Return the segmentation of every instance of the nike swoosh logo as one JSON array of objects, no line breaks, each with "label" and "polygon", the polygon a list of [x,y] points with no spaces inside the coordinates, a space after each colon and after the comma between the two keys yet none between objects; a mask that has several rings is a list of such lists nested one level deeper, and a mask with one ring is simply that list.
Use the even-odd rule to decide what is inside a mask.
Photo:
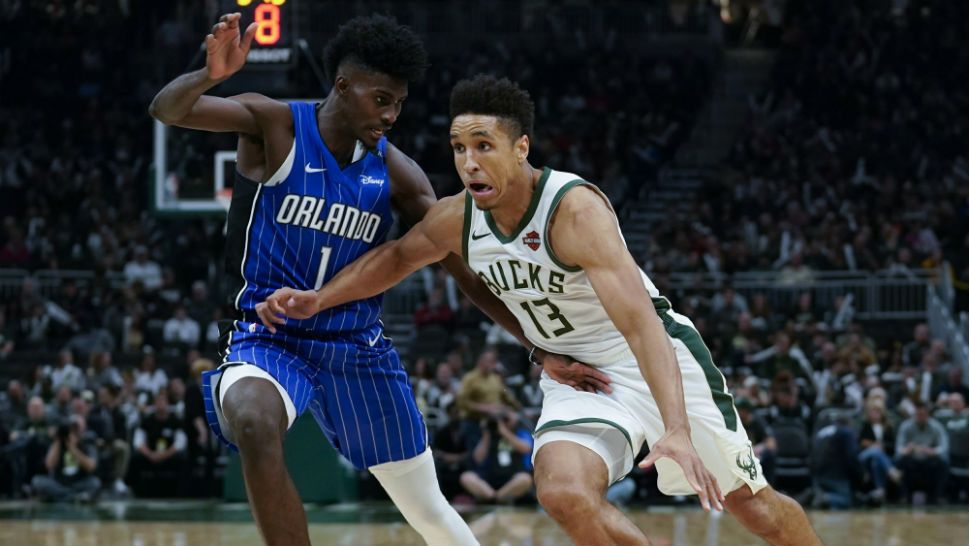
[{"label": "nike swoosh logo", "polygon": [[473,240],[478,240],[489,236],[491,234],[487,232],[483,234],[478,234],[472,233],[471,238]]},{"label": "nike swoosh logo", "polygon": [[315,168],[310,166],[310,162],[305,165],[305,172],[308,173],[316,173],[325,172],[327,168]]},{"label": "nike swoosh logo", "polygon": [[382,333],[378,333],[372,340],[368,340],[368,344],[372,347],[379,341],[383,334]]}]

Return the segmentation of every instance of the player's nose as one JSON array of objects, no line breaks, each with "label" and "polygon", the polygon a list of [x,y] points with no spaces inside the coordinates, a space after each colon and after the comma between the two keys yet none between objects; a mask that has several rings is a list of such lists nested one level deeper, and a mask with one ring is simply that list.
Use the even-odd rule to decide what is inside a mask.
[{"label": "player's nose", "polygon": [[395,105],[394,107],[384,109],[381,114],[381,120],[387,130],[396,122],[401,110],[399,106]]},{"label": "player's nose", "polygon": [[470,154],[466,152],[463,163],[462,168],[467,174],[473,174],[479,171],[480,167],[474,159]]}]

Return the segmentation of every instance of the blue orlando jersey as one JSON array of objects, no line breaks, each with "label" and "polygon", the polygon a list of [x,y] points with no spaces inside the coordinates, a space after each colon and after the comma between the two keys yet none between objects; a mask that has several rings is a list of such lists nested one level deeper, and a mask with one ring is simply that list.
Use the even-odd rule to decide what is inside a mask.
[{"label": "blue orlando jersey", "polygon": [[[226,272],[236,281],[232,293],[234,307],[242,312],[242,320],[259,323],[254,307],[279,288],[318,289],[348,264],[384,241],[391,226],[390,183],[385,162],[386,138],[381,138],[376,149],[367,151],[359,141],[352,162],[342,170],[323,141],[318,129],[315,104],[293,102],[290,106],[294,122],[294,143],[283,165],[267,182],[258,184],[237,173],[227,230]],[[372,326],[379,320],[382,297],[378,296],[331,309],[305,320],[288,319],[282,330],[294,334],[334,333],[360,330]]]}]

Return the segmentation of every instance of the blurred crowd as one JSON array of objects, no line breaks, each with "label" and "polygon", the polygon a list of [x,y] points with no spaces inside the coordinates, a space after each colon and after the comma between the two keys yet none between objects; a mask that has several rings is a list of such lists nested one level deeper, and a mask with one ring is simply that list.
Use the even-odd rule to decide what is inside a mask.
[{"label": "blurred crowd", "polygon": [[[6,388],[0,399],[0,496],[89,499],[101,495],[216,495],[224,451],[206,429],[197,377],[216,360],[220,320],[232,314],[221,296],[222,220],[186,218],[168,221],[150,211],[151,125],[145,109],[155,91],[184,68],[211,20],[191,3],[0,1],[0,78],[23,85],[0,85],[0,372]],[[938,64],[936,58],[967,59],[950,3],[910,1],[895,12],[881,2],[831,3],[829,12],[791,1],[772,87],[751,99],[751,119],[716,183],[689,210],[652,230],[651,246],[640,262],[657,277],[669,271],[783,269],[797,282],[806,269],[934,268],[944,259],[954,264],[958,284],[966,281],[966,161],[959,159],[966,136],[966,105],[952,91],[961,87],[967,62]],[[899,501],[931,502],[965,493],[967,394],[961,368],[922,324],[900,338],[875,325],[855,323],[803,295],[792,309],[773,308],[759,294],[746,298],[727,287],[674,301],[675,308],[694,319],[735,394],[739,411],[772,483],[828,506]],[[627,208],[675,153],[709,91],[713,60],[699,54],[645,55],[618,35],[596,37],[573,30],[562,18],[569,6],[551,10],[527,28],[544,31],[557,48],[482,40],[473,47],[431,54],[435,66],[413,91],[392,139],[430,173],[440,195],[458,189],[445,142],[448,92],[455,80],[482,70],[511,76],[530,90],[537,106],[536,163],[581,173]],[[538,373],[516,342],[492,324],[437,270],[428,270],[407,359],[417,397],[429,424],[444,489],[465,502],[531,502],[531,433],[541,402]],[[634,502],[655,495],[655,476],[637,472],[610,491],[615,502]],[[962,467],[964,482],[945,479]]]},{"label": "blurred crowd", "polygon": [[770,86],[761,94],[749,98],[749,121],[726,160],[694,202],[684,203],[679,212],[652,227],[652,241],[642,258],[648,268],[658,272],[779,270],[797,281],[819,270],[935,269],[948,260],[965,297],[967,278],[967,107],[963,85],[967,78],[967,52],[962,22],[967,14],[966,4],[930,0],[840,2],[790,1]]}]

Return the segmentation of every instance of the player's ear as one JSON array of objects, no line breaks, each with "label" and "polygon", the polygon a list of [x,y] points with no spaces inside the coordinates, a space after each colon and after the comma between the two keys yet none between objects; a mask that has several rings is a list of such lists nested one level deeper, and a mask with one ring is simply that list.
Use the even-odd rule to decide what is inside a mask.
[{"label": "player's ear", "polygon": [[528,135],[522,135],[516,142],[514,147],[516,152],[518,162],[521,163],[527,159],[529,152],[530,147],[530,143]]},{"label": "player's ear", "polygon": [[350,83],[346,76],[342,74],[338,74],[335,79],[334,87],[340,95],[346,95],[350,87]]}]

